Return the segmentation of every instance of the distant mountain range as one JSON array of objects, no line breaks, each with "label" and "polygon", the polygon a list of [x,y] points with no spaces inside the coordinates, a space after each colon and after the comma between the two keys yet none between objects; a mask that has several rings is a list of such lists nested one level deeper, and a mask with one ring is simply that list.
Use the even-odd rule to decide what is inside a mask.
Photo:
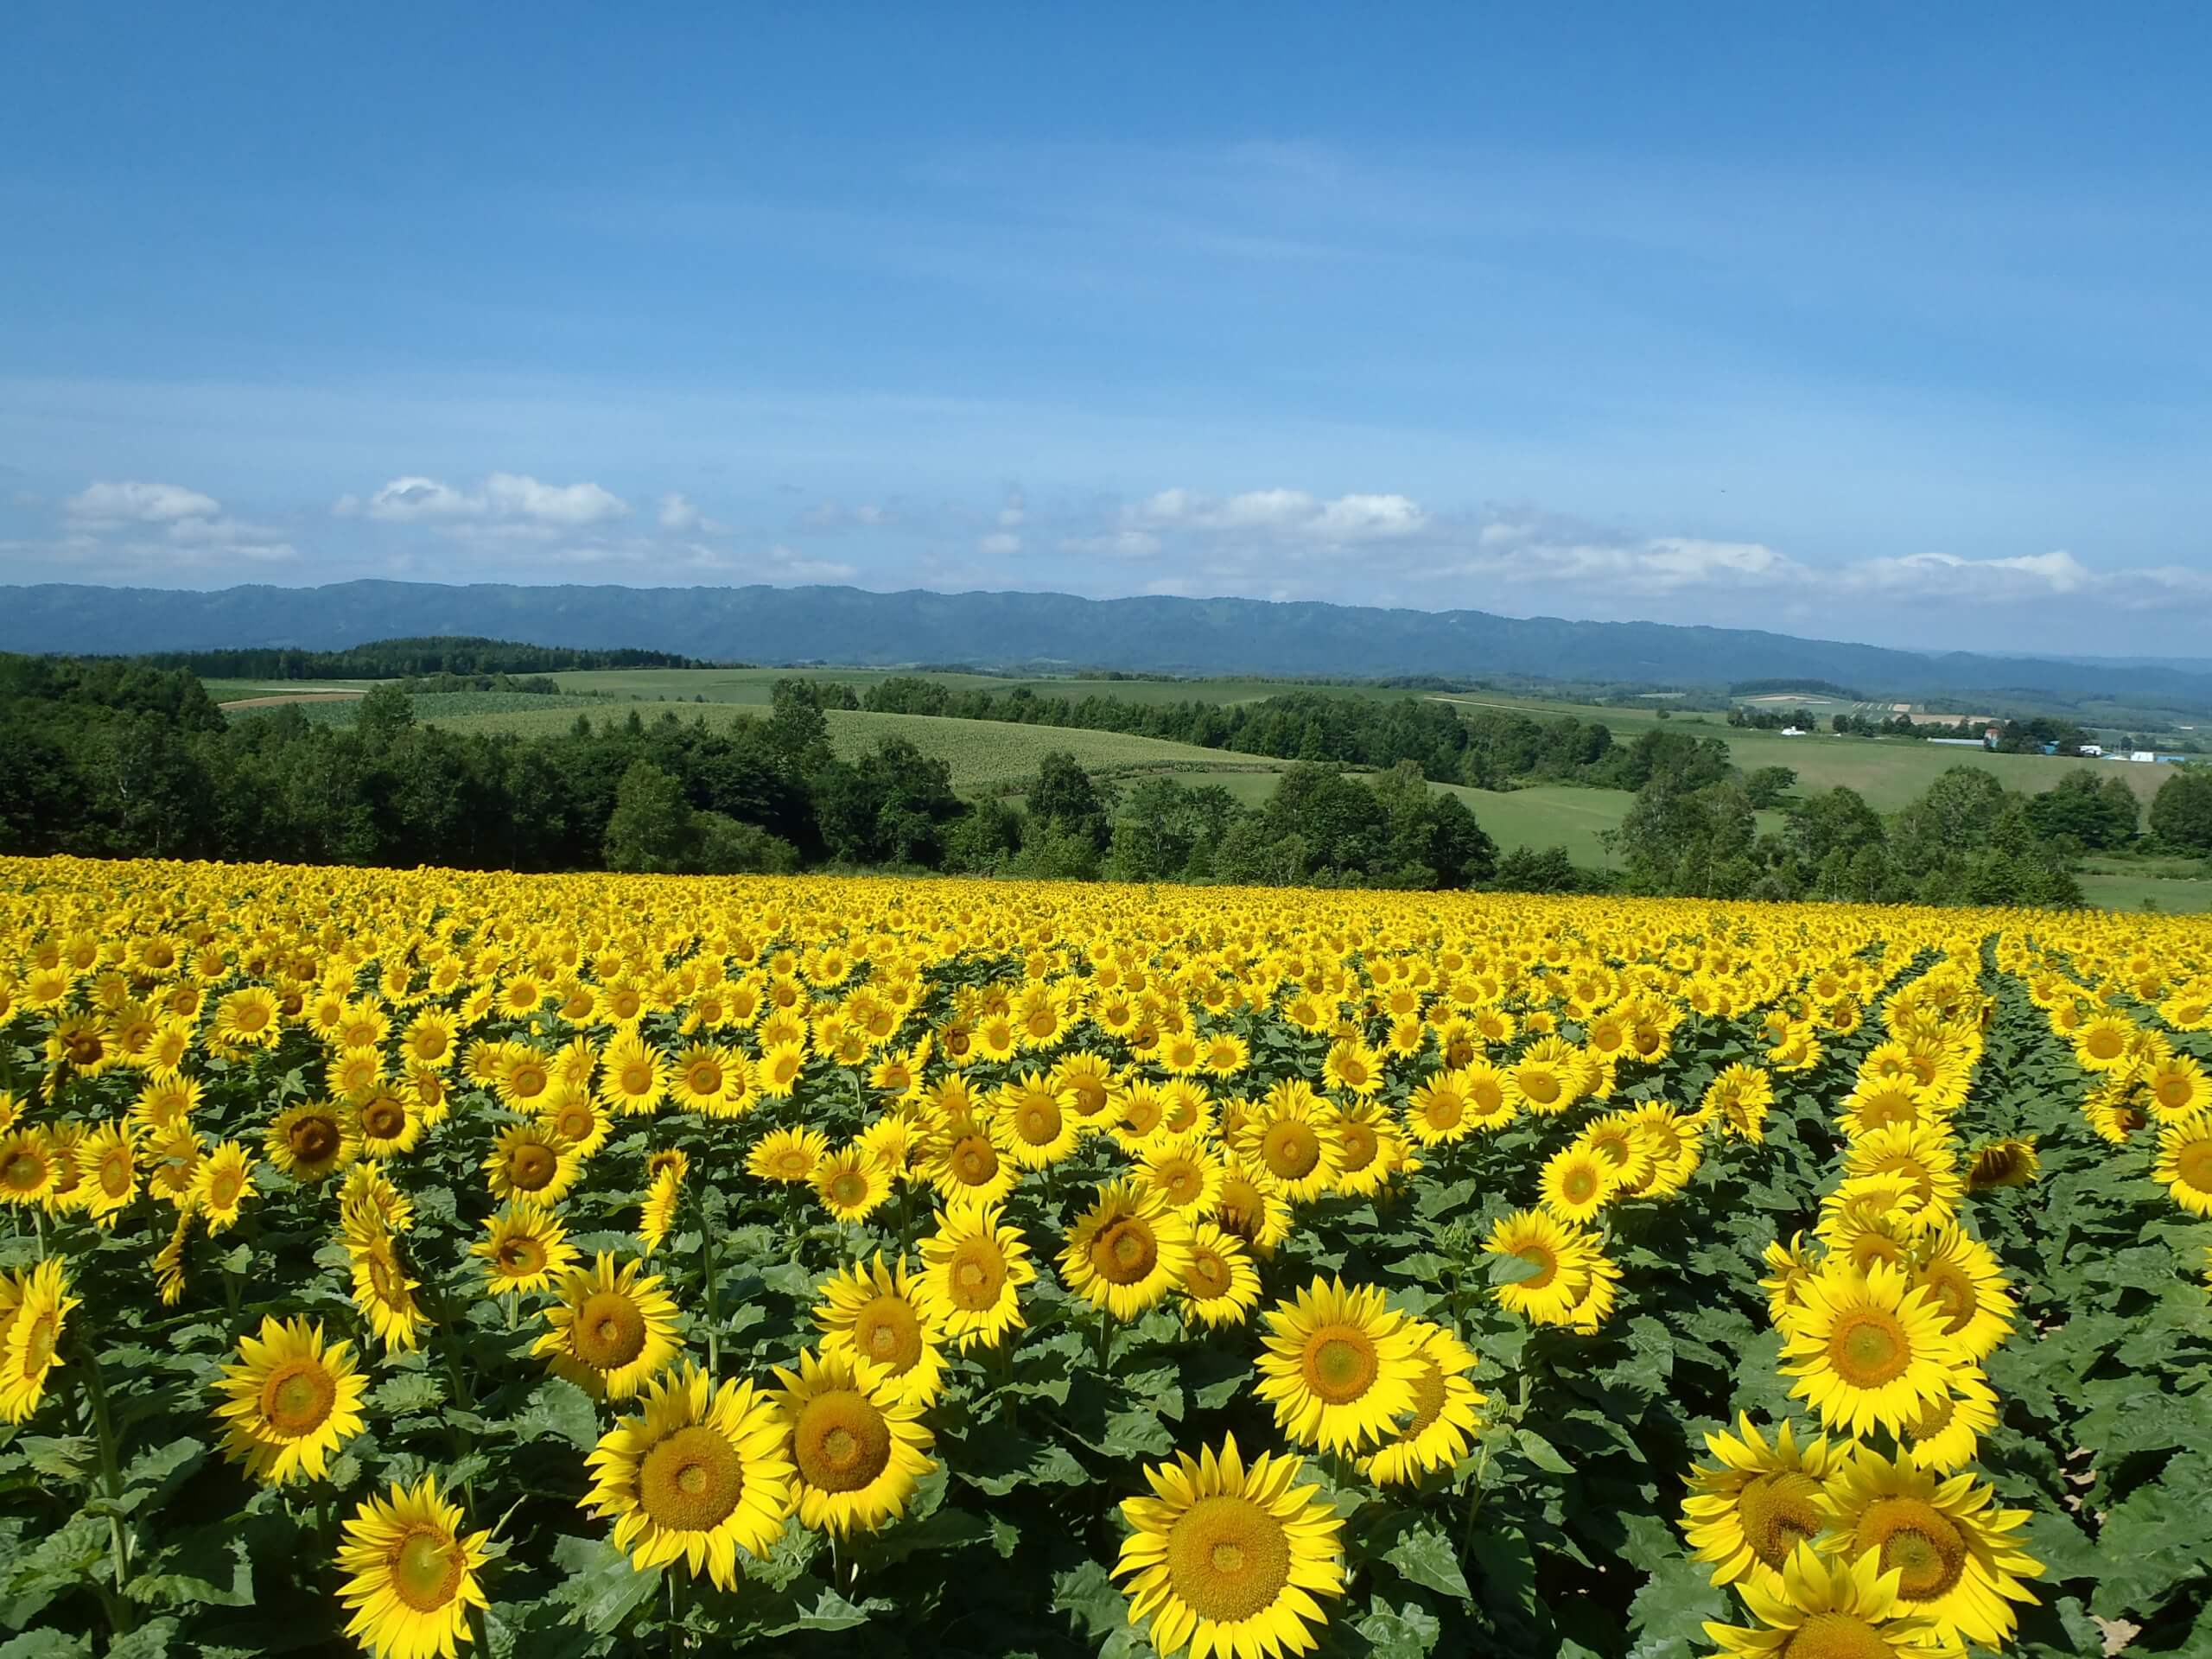
[{"label": "distant mountain range", "polygon": [[0,588],[0,650],[125,655],[149,651],[285,645],[327,650],[395,636],[474,635],[549,645],[648,647],[715,659],[877,664],[963,662],[987,666],[1084,665],[1176,673],[1308,676],[1516,676],[1694,687],[1792,677],[1846,683],[1873,697],[2042,693],[2071,701],[2090,696],[2188,711],[2212,711],[2212,664],[2064,660],[1912,652],[1719,627],[1502,617],[1477,611],[1427,612],[1230,599],[1136,598],[1103,601],[1041,593],[874,593],[844,587],[640,588],[611,586],[452,585],[364,580],[307,589],[250,585],[206,592],[56,584]]}]

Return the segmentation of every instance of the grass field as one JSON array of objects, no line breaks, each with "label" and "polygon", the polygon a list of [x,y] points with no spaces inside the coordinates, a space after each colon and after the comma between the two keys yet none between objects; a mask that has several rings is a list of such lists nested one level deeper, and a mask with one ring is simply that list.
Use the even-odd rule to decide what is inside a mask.
[{"label": "grass field", "polygon": [[[788,678],[846,683],[861,692],[887,679],[910,675],[911,670],[825,667],[574,671],[552,676],[565,690],[650,700],[692,701],[768,706],[775,681]],[[1197,701],[1227,704],[1258,701],[1293,690],[1313,690],[1336,696],[1382,698],[1408,695],[1401,690],[1357,685],[1294,686],[1291,683],[1250,678],[1168,681],[1076,678],[1020,679],[955,673],[932,673],[923,677],[959,690],[981,690],[1000,696],[1023,687],[1040,696],[1080,700],[1095,695],[1145,705]]]}]

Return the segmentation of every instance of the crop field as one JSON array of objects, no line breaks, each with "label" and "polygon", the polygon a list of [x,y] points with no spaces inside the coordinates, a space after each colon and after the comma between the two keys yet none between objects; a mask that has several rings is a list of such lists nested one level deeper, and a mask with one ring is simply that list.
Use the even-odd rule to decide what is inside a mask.
[{"label": "crop field", "polygon": [[[768,706],[774,682],[784,677],[846,683],[861,692],[887,679],[913,674],[911,670],[822,667],[682,670],[581,671],[554,675],[565,690],[608,694],[619,697],[691,699]],[[1346,684],[1305,686],[1284,681],[1232,677],[1171,681],[1068,677],[1031,679],[932,671],[920,677],[958,690],[981,690],[997,696],[1024,687],[1040,696],[1080,700],[1094,696],[1142,703],[1171,703],[1188,701],[1230,703],[1258,701],[1294,690],[1313,690],[1346,696],[1397,697],[1406,693],[1370,686]]]},{"label": "crop field", "polygon": [[10,1655],[1007,1656],[1676,1656],[2202,1655],[2211,1643],[2212,942],[2200,923],[2116,916],[885,880],[559,877],[13,858],[0,879],[0,1621]]}]

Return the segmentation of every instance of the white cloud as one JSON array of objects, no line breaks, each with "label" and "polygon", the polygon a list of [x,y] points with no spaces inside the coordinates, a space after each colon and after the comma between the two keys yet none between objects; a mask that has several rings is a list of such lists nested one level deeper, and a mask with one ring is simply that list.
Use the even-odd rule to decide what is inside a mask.
[{"label": "white cloud", "polygon": [[1018,534],[1002,531],[988,534],[980,538],[977,543],[978,552],[989,556],[1005,556],[1020,553],[1022,541]]},{"label": "white cloud", "polygon": [[682,493],[671,493],[660,497],[658,517],[661,529],[677,533],[717,534],[725,532],[727,527],[708,518],[696,503]]},{"label": "white cloud", "polygon": [[1940,552],[1924,552],[1897,557],[1862,561],[1844,568],[1840,576],[1846,586],[1878,590],[1967,594],[2028,595],[2072,594],[2092,587],[2099,578],[2068,550],[1977,560]]},{"label": "white cloud", "polygon": [[1021,526],[1026,516],[1026,500],[1023,491],[1018,486],[1011,486],[1007,491],[1002,505],[998,513],[997,521],[1001,529],[1011,530]]},{"label": "white cloud", "polygon": [[130,523],[164,523],[214,515],[220,512],[219,502],[203,493],[175,485],[136,481],[97,481],[64,501],[64,511],[73,521],[93,525]]},{"label": "white cloud", "polygon": [[1414,535],[1429,527],[1430,518],[1418,504],[1402,494],[1353,493],[1325,501],[1302,490],[1275,488],[1245,492],[1223,499],[1206,497],[1180,487],[1161,490],[1138,505],[1127,516],[1137,524],[1185,528],[1221,534],[1262,534],[1334,543],[1393,538]]},{"label": "white cloud", "polygon": [[364,500],[349,493],[340,498],[333,509],[340,517],[361,516],[386,522],[449,521],[484,518],[514,519],[549,525],[581,526],[626,517],[630,508],[618,497],[592,481],[563,486],[547,485],[529,475],[495,472],[486,478],[481,489],[472,494],[427,476],[410,475],[391,480]]},{"label": "white cloud", "polygon": [[1465,573],[1516,585],[1604,585],[1611,590],[1655,595],[1707,586],[1765,587],[1806,582],[1813,573],[1786,556],[1764,544],[1680,537],[1634,537],[1538,514],[1531,518],[1498,518],[1481,526],[1474,537],[1475,552],[1459,567]]}]

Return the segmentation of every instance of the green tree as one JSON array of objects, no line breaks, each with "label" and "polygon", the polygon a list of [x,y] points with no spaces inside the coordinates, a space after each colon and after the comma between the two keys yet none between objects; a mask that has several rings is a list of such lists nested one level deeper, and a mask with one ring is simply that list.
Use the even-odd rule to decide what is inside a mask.
[{"label": "green tree", "polygon": [[648,760],[634,761],[622,776],[613,812],[607,821],[603,843],[605,862],[611,870],[646,873],[676,873],[688,868],[696,849],[695,816],[677,779]]},{"label": "green tree", "polygon": [[1091,779],[1070,751],[1056,750],[1045,754],[1026,797],[1029,824],[1039,833],[1052,830],[1080,839],[1099,852],[1106,847],[1110,833],[1108,804]]},{"label": "green tree", "polygon": [[2151,830],[2163,842],[2174,848],[2212,856],[2212,767],[2192,765],[2178,770],[2162,785],[2150,808],[2149,821]]}]

